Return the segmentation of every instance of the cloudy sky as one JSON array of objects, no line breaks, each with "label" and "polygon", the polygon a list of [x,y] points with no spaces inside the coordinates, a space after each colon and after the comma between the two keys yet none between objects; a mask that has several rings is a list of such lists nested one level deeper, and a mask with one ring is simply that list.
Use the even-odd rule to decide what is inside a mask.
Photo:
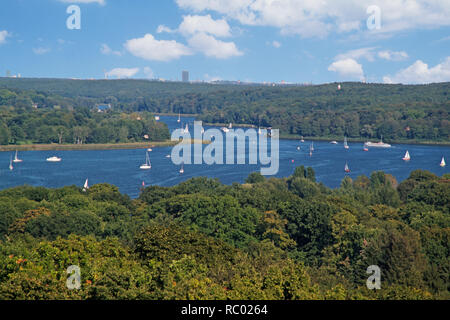
[{"label": "cloudy sky", "polygon": [[[0,14],[0,77],[8,72],[26,77],[102,78],[161,78],[172,80],[181,80],[181,70],[189,70],[191,80],[234,80],[264,82],[324,83],[338,81],[360,81],[392,83],[424,83],[450,81],[450,0],[131,0],[2,0]],[[80,16],[73,8],[74,4],[80,8]]]}]

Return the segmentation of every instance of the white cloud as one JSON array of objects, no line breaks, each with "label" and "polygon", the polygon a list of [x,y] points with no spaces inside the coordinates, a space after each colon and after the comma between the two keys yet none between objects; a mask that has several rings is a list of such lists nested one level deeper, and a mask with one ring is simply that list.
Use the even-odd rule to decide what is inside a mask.
[{"label": "white cloud", "polygon": [[386,51],[382,51],[378,52],[378,56],[379,58],[391,61],[399,61],[407,59],[409,57],[407,53],[405,51],[401,51],[395,52],[397,51],[384,50]]},{"label": "white cloud", "polygon": [[277,41],[273,41],[272,44],[272,46],[276,48],[280,48],[281,47],[281,43]]},{"label": "white cloud", "polygon": [[190,15],[184,16],[183,20],[178,29],[180,33],[186,36],[195,34],[200,33],[207,33],[219,37],[227,37],[231,36],[230,30],[230,26],[228,25],[227,21],[223,19],[217,20],[212,19],[209,14],[205,16],[193,15],[195,16]]},{"label": "white cloud", "polygon": [[81,3],[86,4],[93,3],[97,3],[101,5],[105,5],[106,3],[106,1],[104,0],[59,0],[60,2],[67,3]]},{"label": "white cloud", "polygon": [[106,44],[102,44],[100,50],[102,54],[107,55],[115,55],[120,56],[123,54],[119,51],[114,51]]},{"label": "white cloud", "polygon": [[224,80],[220,77],[216,76],[211,76],[208,74],[204,74],[204,77],[205,81],[210,82],[219,81]]},{"label": "white cloud", "polygon": [[356,61],[354,59],[348,58],[349,59],[340,60],[333,62],[328,68],[329,71],[337,72],[338,73],[342,76],[354,78],[361,80],[364,78],[364,74],[363,69],[361,64],[360,64]]},{"label": "white cloud", "polygon": [[385,76],[382,80],[386,83],[394,83],[417,84],[443,82],[450,81],[450,55],[441,63],[431,68],[427,64],[420,60],[418,60],[410,66],[397,72],[394,76]]},{"label": "white cloud", "polygon": [[164,25],[159,25],[157,29],[157,33],[159,34],[160,33],[173,33],[177,31],[178,30],[173,30],[168,27]]},{"label": "white cloud", "polygon": [[212,36],[202,33],[198,33],[188,40],[189,45],[195,50],[201,52],[209,57],[214,57],[220,59],[226,59],[235,56],[241,56],[243,53],[238,50],[236,46],[233,42],[226,42],[216,39]]},{"label": "white cloud", "polygon": [[345,53],[337,55],[334,59],[335,61],[348,59],[352,59],[357,60],[363,58],[371,62],[375,61],[376,58],[392,61],[399,61],[407,59],[410,56],[404,51],[394,51],[388,50],[376,51],[377,47],[365,47],[367,48],[362,48],[349,51]]},{"label": "white cloud", "polygon": [[106,75],[109,77],[124,78],[129,78],[133,76],[139,72],[139,68],[115,68],[107,72],[106,71]]},{"label": "white cloud", "polygon": [[144,67],[143,71],[146,77],[147,78],[152,79],[156,78],[154,76],[154,74],[153,70],[149,67]]},{"label": "white cloud", "polygon": [[42,55],[50,52],[51,50],[50,48],[38,47],[39,48],[34,48],[32,49],[34,53],[38,55]]},{"label": "white cloud", "polygon": [[355,49],[339,55],[335,57],[335,60],[355,59],[356,60],[357,59],[364,58],[371,62],[375,60],[375,54],[374,50],[377,48],[373,47],[367,47],[365,48]]},{"label": "white cloud", "polygon": [[327,0],[281,0],[277,1],[271,0],[176,0],[179,7],[196,12],[213,11],[234,19],[245,25],[252,25],[269,26],[277,28],[284,34],[294,33],[306,37],[325,37],[331,32],[344,32],[367,31],[366,22],[369,16],[365,11],[369,6],[375,5],[381,8],[381,29],[375,32],[380,33],[387,33],[419,28],[423,29],[436,28],[444,26],[450,26],[450,0],[347,0],[343,1]]},{"label": "white cloud", "polygon": [[6,38],[10,36],[10,33],[8,31],[4,30],[2,31],[0,31],[0,44],[2,44],[6,42]]},{"label": "white cloud", "polygon": [[127,50],[133,55],[147,60],[164,61],[168,61],[180,58],[181,56],[190,55],[192,54],[191,50],[183,44],[179,43],[174,40],[156,40],[151,33],[144,36],[145,37],[128,40],[124,45]]}]

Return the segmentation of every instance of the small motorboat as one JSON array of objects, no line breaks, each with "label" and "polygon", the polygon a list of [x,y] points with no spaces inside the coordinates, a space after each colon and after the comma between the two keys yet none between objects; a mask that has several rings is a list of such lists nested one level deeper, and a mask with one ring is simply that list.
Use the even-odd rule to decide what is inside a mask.
[{"label": "small motorboat", "polygon": [[62,159],[58,157],[54,156],[53,157],[47,158],[46,161],[49,162],[60,162]]}]

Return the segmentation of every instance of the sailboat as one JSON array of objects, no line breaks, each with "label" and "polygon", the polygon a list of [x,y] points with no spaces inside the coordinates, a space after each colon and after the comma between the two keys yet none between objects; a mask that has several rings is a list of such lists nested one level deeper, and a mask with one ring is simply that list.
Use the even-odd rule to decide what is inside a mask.
[{"label": "sailboat", "polygon": [[302,135],[300,142],[304,143],[305,141],[303,136]]},{"label": "sailboat", "polygon": [[85,192],[89,189],[88,180],[87,178],[86,180],[83,187],[83,192]]},{"label": "sailboat", "polygon": [[189,128],[187,123],[186,126],[184,130],[184,133],[189,133]]},{"label": "sailboat", "polygon": [[312,141],[310,149],[312,151],[314,151],[314,145]]},{"label": "sailboat", "polygon": [[348,142],[347,144],[347,139],[348,138],[344,137],[344,147],[345,149],[349,149]]},{"label": "sailboat", "polygon": [[347,161],[344,168],[344,171],[347,173],[351,172],[350,171]]},{"label": "sailboat", "polygon": [[15,157],[13,161],[15,163],[19,163],[24,161],[20,159],[18,157],[18,152],[16,149]]},{"label": "sailboat", "polygon": [[260,126],[258,129],[258,134],[261,135],[262,133]]},{"label": "sailboat", "polygon": [[143,163],[140,167],[140,169],[144,170],[148,170],[151,169],[151,164],[148,152],[146,152],[146,161],[144,165]]},{"label": "sailboat", "polygon": [[408,151],[406,151],[405,156],[403,158],[404,161],[409,161],[411,159],[410,155]]},{"label": "sailboat", "polygon": [[312,153],[314,149],[313,144],[313,142],[310,146],[310,151],[309,155],[312,156]]},{"label": "sailboat", "polygon": [[298,145],[297,150],[299,150],[300,152],[301,148],[300,145],[299,147]]},{"label": "sailboat", "polygon": [[9,170],[12,171],[13,170],[13,166],[12,157],[10,159]]},{"label": "sailboat", "polygon": [[179,116],[177,122],[180,123],[181,121],[180,114],[179,112]]},{"label": "sailboat", "polygon": [[440,165],[441,167],[445,167],[446,165],[444,157],[442,157]]},{"label": "sailboat", "polygon": [[365,152],[369,151],[369,150],[366,144],[364,144],[363,147],[363,151],[367,151]]},{"label": "sailboat", "polygon": [[183,174],[184,172],[184,167],[182,162],[181,167],[181,168],[179,172],[181,173],[179,174]]}]

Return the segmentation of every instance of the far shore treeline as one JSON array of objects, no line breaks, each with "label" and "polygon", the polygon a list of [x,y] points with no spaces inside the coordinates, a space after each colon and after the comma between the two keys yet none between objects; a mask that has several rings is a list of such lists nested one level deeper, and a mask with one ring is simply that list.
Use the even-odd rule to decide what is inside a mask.
[{"label": "far shore treeline", "polygon": [[[142,133],[149,131],[152,140],[166,140],[169,134],[162,124],[155,123],[148,114],[140,124],[131,115],[143,112],[173,114],[194,114],[206,123],[229,123],[278,128],[282,137],[304,137],[320,139],[335,139],[347,136],[350,141],[378,140],[382,137],[386,142],[419,143],[448,143],[450,139],[450,82],[425,85],[342,83],[340,91],[337,84],[329,84],[309,86],[275,86],[166,82],[142,80],[80,80],[58,79],[24,79],[0,78],[0,144],[29,143],[50,143],[59,141],[58,134],[64,128],[64,142],[71,143],[79,138],[85,143],[138,142],[142,140]],[[92,111],[100,104],[111,105],[111,110],[97,114]]]},{"label": "far shore treeline", "polygon": [[[408,179],[398,184],[394,176],[376,171],[369,177],[361,176],[354,180],[346,177],[338,189],[330,189],[315,181],[315,174],[312,168],[297,167],[291,177],[266,179],[258,173],[251,173],[244,184],[223,185],[217,179],[195,178],[171,187],[150,186],[142,190],[138,199],[131,199],[112,185],[98,184],[85,191],[75,185],[57,189],[23,186],[0,191],[0,299],[52,300],[57,299],[196,299],[203,300],[226,299],[236,300],[385,299],[449,299],[450,189],[450,175],[437,176],[427,171],[413,171]],[[366,286],[368,266],[377,265],[381,271],[381,290],[369,290]],[[66,286],[67,268],[74,265],[81,269],[80,290],[69,290]]]}]

